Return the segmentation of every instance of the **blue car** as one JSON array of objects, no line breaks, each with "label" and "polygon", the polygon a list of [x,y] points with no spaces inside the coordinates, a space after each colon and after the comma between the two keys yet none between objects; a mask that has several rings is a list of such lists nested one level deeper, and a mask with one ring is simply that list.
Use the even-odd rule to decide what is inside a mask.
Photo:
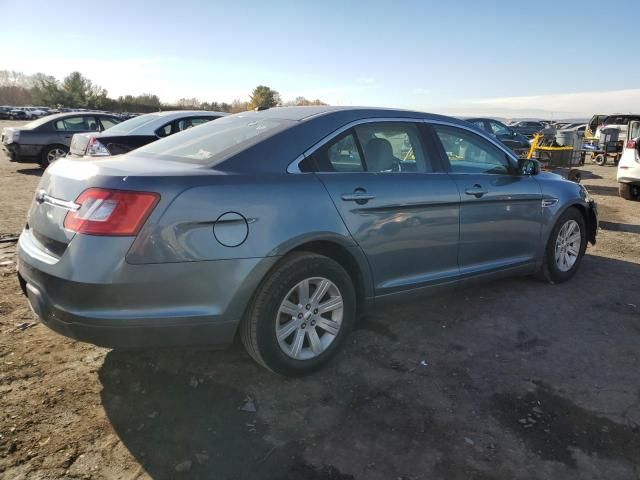
[{"label": "blue car", "polygon": [[313,371],[333,357],[363,311],[377,304],[420,297],[482,279],[536,274],[552,283],[565,282],[577,272],[588,242],[596,243],[597,207],[582,186],[541,170],[536,161],[520,159],[494,137],[459,119],[410,111],[360,108],[290,107],[230,115],[159,140],[124,155],[95,160],[61,158],[45,170],[19,241],[19,280],[36,314],[52,329],[70,337],[112,348],[181,345],[219,346],[230,343],[238,333],[252,358],[279,375],[296,375]]}]

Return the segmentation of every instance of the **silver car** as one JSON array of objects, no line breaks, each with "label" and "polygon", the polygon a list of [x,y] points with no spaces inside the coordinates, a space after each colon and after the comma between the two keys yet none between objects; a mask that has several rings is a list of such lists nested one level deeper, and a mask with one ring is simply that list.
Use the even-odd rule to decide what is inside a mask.
[{"label": "silver car", "polygon": [[62,158],[45,171],[19,242],[19,279],[32,307],[46,325],[66,336],[108,347],[229,344],[238,333],[252,358],[282,376],[306,373],[322,365],[335,354],[359,315],[372,305],[414,298],[474,281],[511,275],[538,274],[552,283],[566,281],[577,271],[588,242],[596,242],[597,208],[582,186],[550,173],[541,173],[535,161],[518,159],[496,139],[464,121],[417,112],[361,108],[293,107],[232,115],[154,142],[126,155],[91,161]]}]

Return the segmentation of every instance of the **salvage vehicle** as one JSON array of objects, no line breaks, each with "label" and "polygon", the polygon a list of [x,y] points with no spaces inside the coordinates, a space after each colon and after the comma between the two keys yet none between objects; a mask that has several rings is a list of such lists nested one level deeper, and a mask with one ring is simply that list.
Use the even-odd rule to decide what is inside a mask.
[{"label": "salvage vehicle", "polygon": [[640,201],[640,120],[632,120],[629,125],[629,139],[626,144],[618,164],[617,175],[617,179],[619,187],[619,196],[627,200]]},{"label": "salvage vehicle", "polygon": [[27,163],[37,163],[44,169],[54,161],[68,153],[72,135],[77,132],[86,132],[91,131],[100,132],[115,125],[121,121],[117,116],[98,113],[62,113],[41,118],[20,127],[8,127],[3,129],[0,138],[3,147],[12,162]]},{"label": "salvage vehicle", "polygon": [[74,157],[90,156],[99,157],[123,154],[159,139],[208,122],[226,115],[228,113],[204,111],[169,111],[165,112],[152,113],[132,118],[116,125],[102,132],[80,133],[73,136],[71,143],[69,156]]},{"label": "salvage vehicle", "polygon": [[588,242],[596,242],[597,207],[583,186],[540,171],[537,161],[520,159],[494,137],[464,121],[448,117],[401,110],[342,107],[286,107],[230,115],[149,144],[127,154],[99,159],[60,159],[44,172],[18,243],[18,276],[29,303],[45,325],[66,336],[108,347],[187,345],[209,346],[230,344],[238,333],[248,352],[259,363],[281,375],[305,374],[321,366],[335,355],[362,311],[389,301],[404,301],[476,281],[513,275],[537,274],[551,283],[565,282],[577,272]]},{"label": "salvage vehicle", "polygon": [[545,123],[538,121],[516,121],[510,123],[509,126],[511,129],[523,135],[528,138],[532,138],[534,134],[538,133],[546,127]]},{"label": "salvage vehicle", "polygon": [[525,157],[529,152],[531,144],[525,136],[517,132],[501,122],[497,120],[489,118],[466,118],[465,120],[475,125],[479,128],[494,135],[505,145],[515,152],[518,157]]}]

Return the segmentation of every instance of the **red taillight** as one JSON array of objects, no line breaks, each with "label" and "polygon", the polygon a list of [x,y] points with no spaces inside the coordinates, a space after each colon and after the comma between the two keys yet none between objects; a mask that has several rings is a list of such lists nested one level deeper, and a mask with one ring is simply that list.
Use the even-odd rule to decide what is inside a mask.
[{"label": "red taillight", "polygon": [[635,149],[637,145],[637,140],[635,139],[629,139],[626,145],[627,150],[628,149]]},{"label": "red taillight", "polygon": [[89,188],[80,194],[75,202],[80,206],[78,210],[68,212],[64,221],[65,229],[82,234],[116,236],[135,236],[138,232],[150,214],[160,198],[160,194],[149,192],[139,192],[119,190],[111,190],[99,188]]}]

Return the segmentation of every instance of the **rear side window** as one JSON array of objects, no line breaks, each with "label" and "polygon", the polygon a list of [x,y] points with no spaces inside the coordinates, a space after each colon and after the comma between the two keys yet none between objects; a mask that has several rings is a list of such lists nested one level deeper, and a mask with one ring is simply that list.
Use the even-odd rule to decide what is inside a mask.
[{"label": "rear side window", "polygon": [[76,117],[69,117],[55,121],[54,124],[54,129],[60,131],[78,132],[91,131],[98,131],[98,125],[94,116],[78,116]]},{"label": "rear side window", "polygon": [[329,163],[334,171],[341,172],[359,172],[364,171],[364,167],[355,138],[354,133],[350,133],[330,145],[325,152]]},{"label": "rear side window", "polygon": [[421,140],[421,136],[418,126],[409,122],[378,122],[374,123],[365,123],[357,126],[320,148],[313,156],[314,161],[318,170],[328,172],[355,172],[390,173],[429,172],[433,171],[431,164],[427,157]]}]

